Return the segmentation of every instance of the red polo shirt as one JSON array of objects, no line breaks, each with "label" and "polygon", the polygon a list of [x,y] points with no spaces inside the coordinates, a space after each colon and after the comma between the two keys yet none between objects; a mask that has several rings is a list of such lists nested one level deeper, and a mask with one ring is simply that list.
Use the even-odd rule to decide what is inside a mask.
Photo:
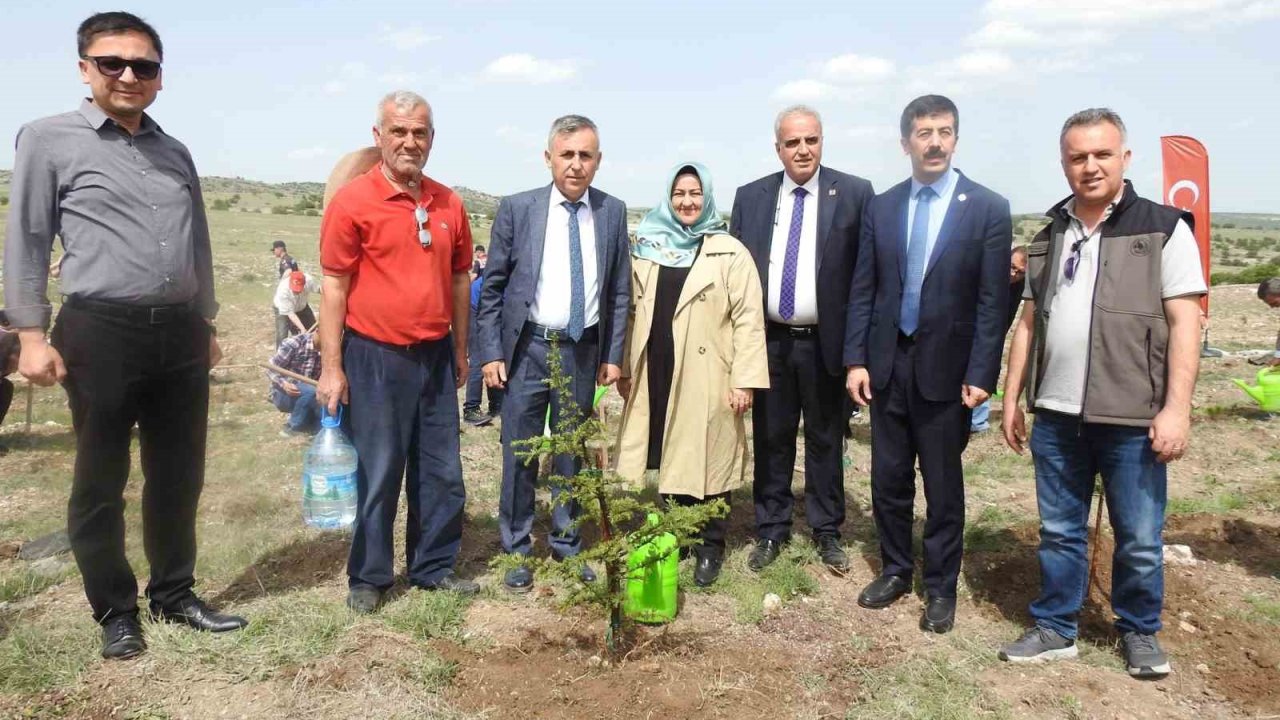
[{"label": "red polo shirt", "polygon": [[421,205],[427,209],[432,244],[425,249],[420,244],[413,197],[394,189],[378,165],[340,189],[325,209],[321,229],[321,264],[326,275],[351,276],[347,302],[346,325],[362,335],[391,344],[408,344],[439,339],[449,333],[452,315],[452,275],[469,272],[472,261],[472,237],[466,210],[460,197],[447,187],[423,176]]}]

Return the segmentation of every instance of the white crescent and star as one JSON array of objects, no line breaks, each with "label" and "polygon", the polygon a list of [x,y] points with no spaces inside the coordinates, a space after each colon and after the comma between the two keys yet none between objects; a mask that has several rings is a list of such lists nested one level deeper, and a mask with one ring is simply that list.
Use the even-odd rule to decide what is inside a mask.
[{"label": "white crescent and star", "polygon": [[[1167,193],[1167,203],[1178,207],[1183,210],[1189,210],[1198,203],[1201,195],[1199,187],[1194,181],[1188,180],[1180,180],[1171,185]],[[1182,206],[1177,203],[1175,199],[1179,191],[1184,189],[1192,192],[1193,196],[1192,202],[1186,206]]]}]

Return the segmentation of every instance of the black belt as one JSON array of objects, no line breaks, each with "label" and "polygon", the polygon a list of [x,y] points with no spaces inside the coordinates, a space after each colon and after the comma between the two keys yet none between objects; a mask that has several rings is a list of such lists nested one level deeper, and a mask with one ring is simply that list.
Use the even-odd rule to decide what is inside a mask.
[{"label": "black belt", "polygon": [[[524,328],[530,337],[547,341],[568,342],[575,342],[570,337],[567,329],[561,329],[551,328],[531,322],[526,322]],[[598,323],[584,329],[580,338],[577,342],[595,342],[598,337]]]},{"label": "black belt", "polygon": [[139,324],[164,325],[194,313],[194,303],[190,302],[166,305],[150,306],[132,305],[108,301],[96,300],[75,296],[66,297],[64,305],[71,308],[101,315],[124,319]]},{"label": "black belt", "polygon": [[786,335],[795,338],[806,338],[818,335],[818,325],[791,325],[780,323],[770,321],[767,325],[767,333],[777,335]]}]

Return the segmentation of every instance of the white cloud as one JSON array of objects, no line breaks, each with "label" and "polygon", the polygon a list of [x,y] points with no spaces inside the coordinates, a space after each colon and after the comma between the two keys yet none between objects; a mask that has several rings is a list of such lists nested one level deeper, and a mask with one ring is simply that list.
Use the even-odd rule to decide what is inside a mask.
[{"label": "white cloud", "polygon": [[368,68],[365,63],[356,61],[349,61],[344,63],[339,70],[340,77],[353,80],[363,79],[368,73]]},{"label": "white cloud", "polygon": [[439,35],[432,35],[417,26],[395,29],[384,26],[384,41],[399,51],[410,51],[440,39]]},{"label": "white cloud", "polygon": [[803,79],[786,83],[778,87],[773,94],[773,99],[784,102],[815,102],[836,96],[839,92],[835,86],[822,81],[811,79]]},{"label": "white cloud", "polygon": [[834,83],[853,83],[874,82],[890,78],[895,72],[894,64],[887,59],[853,54],[844,54],[825,61],[820,68],[822,75],[828,80]]},{"label": "white cloud", "polygon": [[1100,43],[1117,29],[1163,22],[1180,22],[1190,27],[1206,23],[1215,24],[1242,22],[1280,16],[1280,0],[1132,0],[1127,2],[1115,0],[988,0],[981,11],[995,24],[1018,25],[1031,32],[1040,32],[1048,36],[1062,36],[1063,45],[1067,41]]},{"label": "white cloud", "polygon": [[999,48],[1025,47],[1039,45],[1047,41],[1041,33],[1032,30],[1018,23],[1005,20],[993,20],[965,39],[966,44],[974,47]]},{"label": "white cloud", "polygon": [[1014,71],[1015,65],[1011,57],[1002,52],[990,50],[980,50],[956,57],[946,65],[954,74],[967,77],[1000,77],[1008,75]]},{"label": "white cloud", "polygon": [[340,94],[346,91],[348,86],[345,82],[338,80],[334,80],[325,83],[322,87],[322,91],[327,94],[333,95]]},{"label": "white cloud", "polygon": [[377,79],[380,84],[390,87],[403,88],[413,85],[421,78],[417,73],[396,70],[380,74]]},{"label": "white cloud", "polygon": [[543,84],[567,81],[575,77],[578,71],[576,62],[568,59],[550,59],[538,58],[530,54],[518,53],[501,56],[488,64],[482,74],[485,79],[498,82],[513,82],[535,84]]},{"label": "white cloud", "polygon": [[536,149],[544,147],[546,141],[545,136],[511,125],[501,125],[495,131],[495,135],[500,139],[517,146]]},{"label": "white cloud", "polygon": [[898,137],[899,132],[898,128],[888,125],[866,124],[868,125],[856,125],[848,128],[844,133],[850,138],[857,140],[871,139],[880,140],[887,138],[893,139]]},{"label": "white cloud", "polygon": [[301,148],[290,151],[287,155],[288,159],[293,160],[312,160],[331,154],[328,148],[320,146],[312,146],[314,147]]}]

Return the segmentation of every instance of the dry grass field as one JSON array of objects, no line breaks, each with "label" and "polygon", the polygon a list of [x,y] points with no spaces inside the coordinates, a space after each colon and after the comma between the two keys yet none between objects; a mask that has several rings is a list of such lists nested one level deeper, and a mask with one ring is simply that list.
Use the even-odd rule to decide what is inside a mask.
[{"label": "dry grass field", "polygon": [[[344,609],[346,536],[305,529],[299,511],[299,475],[305,439],[279,437],[283,416],[268,403],[262,371],[232,368],[214,371],[207,480],[199,521],[198,590],[206,599],[252,618],[244,632],[215,637],[147,623],[149,653],[131,662],[103,662],[75,566],[67,556],[31,563],[12,556],[22,543],[62,528],[74,446],[64,394],[57,388],[35,392],[34,425],[26,432],[21,394],[0,433],[10,452],[0,457],[0,718],[597,718],[1280,718],[1280,421],[1259,413],[1231,381],[1256,372],[1236,352],[1271,346],[1280,320],[1243,286],[1219,286],[1212,292],[1212,340],[1233,355],[1204,363],[1195,399],[1192,452],[1171,468],[1167,542],[1189,545],[1198,564],[1168,567],[1164,640],[1175,672],[1162,682],[1135,682],[1125,675],[1108,621],[1109,531],[1103,526],[1099,587],[1091,589],[1079,661],[1019,668],[997,662],[994,651],[1027,625],[1026,605],[1038,585],[1034,488],[1030,460],[1007,451],[994,432],[975,436],[966,454],[968,529],[957,629],[944,637],[918,631],[920,600],[910,596],[884,612],[860,609],[854,597],[879,566],[869,510],[869,427],[857,420],[846,452],[847,548],[855,559],[853,571],[839,578],[822,569],[798,517],[795,539],[779,562],[758,576],[745,568],[752,519],[749,492],[734,498],[730,556],[720,583],[704,591],[684,581],[680,617],[668,627],[640,629],[636,646],[617,662],[602,660],[603,621],[575,608],[560,609],[555,587],[518,598],[506,595],[487,561],[499,551],[495,512],[500,469],[497,428],[462,428],[462,450],[469,496],[460,571],[486,588],[472,601],[400,587],[379,614],[360,618]],[[271,355],[272,239],[285,239],[304,267],[315,269],[317,216],[212,211],[225,364],[262,362]],[[138,524],[139,479],[136,469],[128,490],[129,550],[135,569],[146,578]],[[760,601],[767,592],[781,596],[782,606],[766,613]]]}]

